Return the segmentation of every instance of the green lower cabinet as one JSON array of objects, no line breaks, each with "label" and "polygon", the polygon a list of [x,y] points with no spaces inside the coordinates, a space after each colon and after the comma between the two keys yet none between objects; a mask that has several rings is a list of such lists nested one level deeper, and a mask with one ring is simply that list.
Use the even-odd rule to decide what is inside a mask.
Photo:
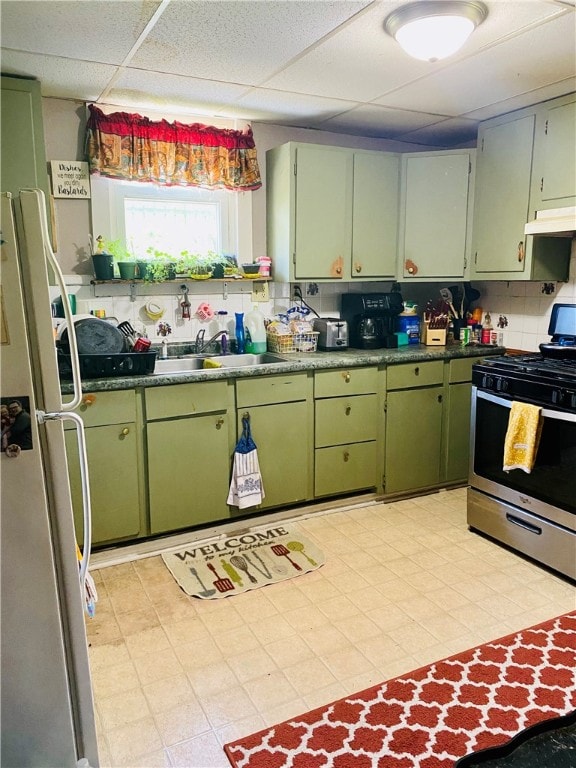
[{"label": "green lower cabinet", "polygon": [[446,482],[450,483],[467,480],[468,475],[470,429],[471,389],[471,383],[456,383],[449,386],[446,420]]},{"label": "green lower cabinet", "polygon": [[225,413],[215,413],[201,416],[151,422],[147,426],[149,501],[150,507],[150,526],[152,534],[190,527],[228,518],[230,513],[227,502],[230,480],[231,461],[229,443],[229,416]]},{"label": "green lower cabinet", "polygon": [[311,440],[309,421],[309,407],[306,401],[291,402],[249,407],[238,410],[237,419],[238,435],[242,429],[242,416],[247,412],[250,417],[251,432],[257,447],[259,464],[265,493],[265,498],[260,509],[296,503],[310,499],[311,454],[310,450]]},{"label": "green lower cabinet", "polygon": [[335,446],[317,449],[315,453],[315,480],[314,493],[316,497],[339,495],[349,492],[372,488],[377,485],[377,444],[375,440],[369,442]]},{"label": "green lower cabinet", "polygon": [[[136,425],[131,423],[92,427],[85,430],[88,464],[92,513],[92,541],[94,545],[138,536],[140,532],[140,475]],[[76,434],[75,430],[65,430],[65,437],[70,481],[77,538],[81,545],[84,530],[83,521],[82,494]]]},{"label": "green lower cabinet", "polygon": [[406,389],[387,393],[385,463],[385,493],[390,494],[416,490],[438,485],[440,481],[442,423],[443,411],[443,386],[435,386],[418,389]]}]

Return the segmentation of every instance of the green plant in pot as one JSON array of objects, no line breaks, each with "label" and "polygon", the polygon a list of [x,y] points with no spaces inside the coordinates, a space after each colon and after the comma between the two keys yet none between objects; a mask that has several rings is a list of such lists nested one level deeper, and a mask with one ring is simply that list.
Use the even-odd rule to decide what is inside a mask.
[{"label": "green plant in pot", "polygon": [[136,261],[134,256],[126,246],[124,242],[120,239],[112,240],[99,240],[104,252],[112,255],[118,267],[119,274],[121,279],[132,280],[136,278]]},{"label": "green plant in pot", "polygon": [[186,261],[189,276],[193,279],[201,280],[210,278],[213,274],[214,268],[222,262],[222,257],[212,251],[202,254],[197,253],[193,254],[183,251],[181,255]]},{"label": "green plant in pot", "polygon": [[176,262],[171,255],[164,251],[161,251],[151,246],[146,250],[151,259],[147,263],[147,269],[145,279],[152,282],[160,282],[176,278]]}]

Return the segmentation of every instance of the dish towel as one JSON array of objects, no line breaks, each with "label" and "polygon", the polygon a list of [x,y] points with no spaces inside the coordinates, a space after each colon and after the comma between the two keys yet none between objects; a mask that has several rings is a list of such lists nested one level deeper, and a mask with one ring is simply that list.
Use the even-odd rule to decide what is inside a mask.
[{"label": "dish towel", "polygon": [[258,458],[256,446],[251,436],[249,416],[242,417],[243,431],[235,450],[231,481],[227,504],[243,509],[260,504],[265,496]]},{"label": "dish towel", "polygon": [[503,470],[507,472],[516,469],[520,469],[527,473],[531,473],[536,459],[543,423],[540,407],[531,404],[516,402],[512,402],[504,448]]}]

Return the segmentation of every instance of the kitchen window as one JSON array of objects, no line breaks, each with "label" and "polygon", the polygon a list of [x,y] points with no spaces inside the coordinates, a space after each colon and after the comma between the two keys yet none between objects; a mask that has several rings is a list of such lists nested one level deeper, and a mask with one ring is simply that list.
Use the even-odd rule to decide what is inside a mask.
[{"label": "kitchen window", "polygon": [[183,251],[203,253],[209,251],[236,255],[239,262],[252,260],[250,252],[251,236],[251,196],[249,192],[212,191],[194,187],[169,187],[91,176],[93,236],[101,235],[106,239],[122,239],[137,257],[145,256],[148,247],[176,255]]}]

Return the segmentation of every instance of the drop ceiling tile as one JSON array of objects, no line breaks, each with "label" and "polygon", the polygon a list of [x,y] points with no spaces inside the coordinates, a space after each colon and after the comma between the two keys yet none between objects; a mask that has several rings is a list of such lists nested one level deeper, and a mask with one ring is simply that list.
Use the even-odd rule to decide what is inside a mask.
[{"label": "drop ceiling tile", "polygon": [[411,143],[431,145],[438,147],[447,148],[458,146],[476,146],[479,121],[456,118],[449,118],[423,128],[403,134],[397,138]]},{"label": "drop ceiling tile", "polygon": [[221,2],[197,2],[193,0],[173,0],[134,57],[133,66],[197,77],[254,85],[275,71],[322,37],[346,21],[368,4],[368,0],[307,0],[303,2],[288,0],[225,0]]},{"label": "drop ceiling tile", "polygon": [[44,97],[65,98],[89,101],[95,101],[105,88],[107,84],[117,71],[117,67],[103,64],[53,56],[45,56],[2,50],[2,72],[6,74],[16,74],[22,76],[34,77],[41,82],[41,92]]},{"label": "drop ceiling tile", "polygon": [[302,127],[314,127],[323,123],[326,119],[357,106],[355,102],[323,98],[259,88],[254,88],[235,102],[229,105],[219,113],[228,116],[268,122],[274,122],[285,125],[296,125]]},{"label": "drop ceiling tile", "polygon": [[386,3],[386,10],[379,4],[357,17],[352,24],[346,26],[280,72],[261,84],[272,88],[310,94],[321,94],[328,97],[349,99],[352,94],[356,101],[370,101],[385,92],[425,74],[428,64],[407,57],[392,38],[385,34],[382,26],[383,20],[390,10],[401,3]]},{"label": "drop ceiling tile", "polygon": [[28,0],[24,2],[1,2],[2,38],[2,47],[24,51],[51,54],[63,57],[113,64],[121,64],[159,5],[159,0],[105,0],[93,0],[81,2],[74,0]]},{"label": "drop ceiling tile", "polygon": [[119,76],[108,93],[104,94],[104,101],[128,107],[144,107],[165,109],[171,112],[182,112],[188,114],[214,114],[225,104],[239,97],[247,90],[244,86],[154,72],[147,72],[127,67]]},{"label": "drop ceiling tile", "polygon": [[438,115],[390,109],[376,105],[363,105],[327,120],[321,124],[322,129],[332,131],[346,133],[355,133],[365,136],[394,139],[400,136],[440,121],[443,117]]},{"label": "drop ceiling tile", "polygon": [[478,110],[473,111],[466,114],[467,118],[473,119],[481,121],[529,106],[574,92],[576,85],[576,81],[574,77],[570,77],[556,83],[542,87],[507,100],[489,105]]},{"label": "drop ceiling tile", "polygon": [[399,90],[376,99],[375,103],[391,107],[438,112],[447,115],[467,114],[495,102],[501,102],[576,74],[576,31],[573,14],[547,22],[541,29],[533,29],[505,41],[492,48],[483,50],[468,58]]}]

